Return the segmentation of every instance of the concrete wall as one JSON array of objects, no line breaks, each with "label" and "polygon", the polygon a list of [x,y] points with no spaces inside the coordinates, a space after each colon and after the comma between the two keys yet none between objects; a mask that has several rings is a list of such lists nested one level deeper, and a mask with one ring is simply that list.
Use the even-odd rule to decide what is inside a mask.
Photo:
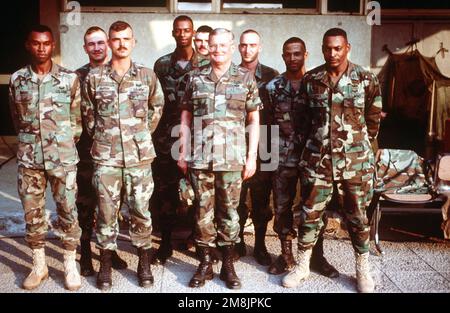
[{"label": "concrete wall", "polygon": [[[331,16],[309,15],[274,15],[254,14],[250,15],[240,14],[190,14],[194,21],[195,28],[203,24],[207,24],[214,28],[219,27],[225,27],[232,30],[237,38],[244,29],[252,28],[260,32],[263,39],[263,50],[260,58],[262,62],[281,71],[286,70],[281,57],[282,42],[293,36],[298,36],[305,40],[310,56],[306,63],[308,70],[323,63],[323,57],[321,51],[321,41],[323,33],[331,27],[342,27],[348,32],[349,40],[352,45],[351,60],[356,63],[368,67],[370,66],[371,40],[371,27],[367,24],[364,16]],[[178,15],[174,14],[135,13],[81,13],[81,24],[77,26],[68,25],[66,18],[66,13],[61,13],[60,18],[61,26],[66,32],[61,31],[61,63],[70,69],[74,69],[86,63],[87,57],[82,49],[84,32],[90,26],[97,25],[107,30],[112,22],[119,20],[124,20],[130,23],[134,29],[138,43],[133,54],[133,59],[147,66],[152,67],[157,58],[174,50],[175,43],[171,33],[173,19]],[[240,62],[240,57],[237,49],[234,56],[234,62]]]},{"label": "concrete wall", "polygon": [[[436,62],[441,72],[450,78],[450,24],[449,20],[398,20],[388,21],[382,21],[381,25],[373,27],[372,35],[371,60],[371,66],[374,72],[378,72],[385,63],[387,59],[387,53],[382,51],[382,47],[386,44],[393,53],[399,53],[404,52],[409,48],[405,44],[410,41],[413,37],[419,39],[417,43],[417,48],[424,56],[431,57],[436,55]],[[436,54],[442,44],[448,51],[444,53]]]}]

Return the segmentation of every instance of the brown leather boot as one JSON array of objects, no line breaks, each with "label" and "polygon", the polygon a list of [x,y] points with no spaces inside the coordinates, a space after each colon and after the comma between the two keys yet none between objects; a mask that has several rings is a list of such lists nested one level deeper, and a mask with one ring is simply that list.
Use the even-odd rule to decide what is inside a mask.
[{"label": "brown leather boot", "polygon": [[80,243],[81,243],[80,248],[80,275],[85,277],[89,276],[93,276],[95,273],[95,271],[93,267],[92,260],[91,243],[90,239],[85,239],[87,240],[81,240]]},{"label": "brown leather boot", "polygon": [[234,262],[233,256],[234,254],[234,249],[235,249],[234,245],[228,245],[222,247],[222,266],[220,274],[220,279],[225,281],[227,288],[232,289],[241,289],[241,283],[235,271],[233,262]]},{"label": "brown leather boot", "polygon": [[195,273],[191,279],[189,283],[189,287],[194,288],[198,288],[204,286],[206,280],[212,280],[213,278],[212,258],[211,253],[211,249],[208,247],[197,247],[198,254],[200,259],[200,263]]},{"label": "brown leather boot", "polygon": [[310,264],[310,269],[315,271],[326,277],[335,278],[339,276],[339,272],[329,263],[324,256],[323,248],[323,244],[324,238],[320,234],[316,244],[312,250],[312,254]]},{"label": "brown leather boot", "polygon": [[263,224],[265,225],[260,225],[257,227],[255,227],[255,245],[253,255],[256,261],[261,265],[267,266],[271,265],[272,261],[272,259],[270,255],[267,250],[265,243],[265,238],[267,226],[267,224]]},{"label": "brown leather boot", "polygon": [[104,291],[109,290],[112,286],[112,271],[111,256],[112,252],[111,250],[101,249],[100,252],[100,269],[98,273],[97,278],[96,284],[99,289]]},{"label": "brown leather boot", "polygon": [[138,248],[138,254],[139,260],[138,262],[137,273],[139,284],[140,286],[145,288],[150,287],[152,286],[154,282],[154,278],[151,271],[150,261],[150,257],[149,255],[150,249]]},{"label": "brown leather boot", "polygon": [[269,273],[274,275],[278,275],[286,272],[292,269],[295,265],[295,259],[292,252],[292,241],[290,240],[281,240],[281,254],[270,266],[268,270]]}]

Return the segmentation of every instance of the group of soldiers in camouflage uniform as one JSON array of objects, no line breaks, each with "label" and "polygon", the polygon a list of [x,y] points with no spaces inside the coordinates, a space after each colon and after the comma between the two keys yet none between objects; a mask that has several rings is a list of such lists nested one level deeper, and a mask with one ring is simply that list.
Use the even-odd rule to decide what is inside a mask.
[{"label": "group of soldiers in camouflage uniform", "polygon": [[[308,54],[305,42],[296,36],[284,41],[282,55],[287,70],[282,74],[260,63],[261,37],[256,30],[245,30],[239,38],[240,66],[231,61],[235,46],[233,33],[223,28],[212,29],[204,24],[195,31],[192,18],[182,15],[174,19],[172,34],[176,43],[175,51],[156,60],[153,71],[132,61],[131,56],[135,43],[132,27],[124,21],[114,22],[107,33],[94,25],[84,35],[84,49],[90,61],[75,73],[53,64],[51,57],[55,44],[50,28],[41,25],[32,29],[25,44],[33,62],[12,75],[10,86],[10,101],[19,140],[18,161],[18,190],[24,208],[27,231],[26,239],[33,252],[33,267],[23,284],[24,289],[35,289],[48,275],[44,249],[47,228],[44,208],[46,183],[49,178],[59,217],[54,231],[62,237],[64,251],[65,287],[76,291],[81,285],[80,273],[75,264],[76,248],[81,238],[81,276],[93,275],[90,241],[94,225],[101,259],[96,286],[104,291],[112,287],[112,268],[122,269],[128,266],[117,254],[118,216],[122,202],[128,203],[130,218],[130,236],[139,258],[137,273],[140,287],[152,286],[154,280],[150,264],[164,264],[173,252],[171,237],[180,204],[178,192],[180,179],[189,180],[195,195],[192,217],[193,232],[189,239],[194,241],[200,263],[188,285],[193,288],[202,286],[214,276],[212,265],[222,255],[220,277],[231,290],[241,288],[241,282],[234,268],[234,261],[247,254],[243,233],[246,220],[251,215],[255,228],[255,244],[253,255],[259,264],[267,266],[270,274],[288,273],[282,280],[283,287],[295,287],[309,275],[310,268],[330,278],[340,274],[323,256],[324,211],[334,192],[339,195],[355,252],[358,291],[373,292],[374,283],[370,273],[368,258],[369,228],[365,210],[371,198],[374,160],[371,144],[377,136],[381,109],[379,85],[374,75],[346,59],[350,48],[345,31],[336,27],[324,33],[322,50],[326,64],[306,73],[305,60]],[[273,216],[269,203],[271,190],[274,202],[274,229],[281,243],[281,254],[273,261],[265,245],[266,226]],[[154,257],[150,256],[152,225],[149,203],[158,214],[161,243]],[[299,180],[301,187],[300,224],[296,233],[292,208]],[[294,257],[291,241],[298,236],[298,255]],[[248,190],[251,197],[251,214],[246,204]],[[111,60],[106,61],[108,48],[111,48]]]}]

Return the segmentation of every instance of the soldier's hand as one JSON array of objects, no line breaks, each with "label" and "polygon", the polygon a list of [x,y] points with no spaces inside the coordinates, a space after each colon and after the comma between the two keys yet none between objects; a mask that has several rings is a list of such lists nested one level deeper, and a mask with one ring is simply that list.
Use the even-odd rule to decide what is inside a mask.
[{"label": "soldier's hand", "polygon": [[243,180],[245,180],[253,176],[256,170],[256,156],[249,156],[247,158],[243,173]]},{"label": "soldier's hand", "polygon": [[180,158],[177,162],[177,164],[183,174],[186,175],[187,173],[187,163],[185,159],[183,158],[185,157],[180,157]]}]

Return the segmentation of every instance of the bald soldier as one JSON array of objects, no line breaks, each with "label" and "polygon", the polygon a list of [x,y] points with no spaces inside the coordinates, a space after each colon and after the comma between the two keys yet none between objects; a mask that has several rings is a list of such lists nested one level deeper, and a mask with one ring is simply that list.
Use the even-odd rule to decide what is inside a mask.
[{"label": "bald soldier", "polygon": [[[188,81],[181,105],[181,151],[178,164],[183,173],[188,173],[198,202],[196,214],[196,234],[195,238],[200,262],[196,272],[189,283],[189,287],[202,287],[206,281],[213,278],[211,255],[211,248],[217,245],[222,251],[222,265],[220,277],[229,289],[240,289],[241,283],[235,271],[233,262],[234,246],[239,240],[239,217],[237,209],[242,181],[251,177],[256,169],[256,159],[259,136],[259,108],[261,104],[255,79],[251,72],[232,63],[232,55],[235,49],[234,36],[229,30],[218,28],[211,33],[209,39],[210,65],[197,70],[186,77]],[[245,124],[249,126],[249,139],[248,150],[245,139]]]},{"label": "bald soldier", "polygon": [[81,133],[80,104],[80,88],[77,74],[54,63],[51,58],[55,48],[55,41],[51,30],[47,26],[39,25],[32,28],[28,35],[25,46],[31,57],[31,64],[15,72],[11,77],[9,88],[10,105],[15,129],[18,134],[18,150],[17,154],[18,170],[18,191],[25,214],[26,232],[25,239],[32,251],[33,265],[30,273],[23,282],[22,287],[28,290],[38,287],[44,279],[48,278],[48,269],[45,258],[45,239],[48,229],[45,211],[45,194],[47,183],[50,183],[58,217],[54,231],[62,240],[64,260],[64,285],[67,290],[78,290],[81,285],[81,279],[76,264],[75,258],[81,232],[78,224],[75,202],[77,192],[76,177],[76,165],[79,159],[75,145]]},{"label": "bald soldier", "polygon": [[[261,162],[267,162],[268,160],[262,161],[258,153],[257,164],[257,168],[254,176],[243,182],[240,197],[238,209],[240,221],[240,241],[236,246],[237,256],[246,256],[246,246],[244,240],[244,227],[250,211],[246,204],[247,192],[250,191],[251,201],[251,217],[253,221],[255,232],[255,242],[253,254],[254,258],[259,264],[267,266],[273,263],[265,245],[265,238],[268,222],[272,219],[273,215],[269,203],[272,183],[271,182],[272,171],[261,171]],[[241,56],[241,66],[252,72],[257,83],[259,94],[263,104],[263,108],[259,111],[260,115],[260,125],[269,126],[269,102],[267,100],[265,89],[267,83],[279,74],[276,70],[260,63],[259,59],[259,55],[262,49],[261,38],[258,32],[249,28],[241,34],[238,48]],[[261,137],[268,140],[269,136],[266,136]],[[267,144],[267,141],[259,144]]]}]

